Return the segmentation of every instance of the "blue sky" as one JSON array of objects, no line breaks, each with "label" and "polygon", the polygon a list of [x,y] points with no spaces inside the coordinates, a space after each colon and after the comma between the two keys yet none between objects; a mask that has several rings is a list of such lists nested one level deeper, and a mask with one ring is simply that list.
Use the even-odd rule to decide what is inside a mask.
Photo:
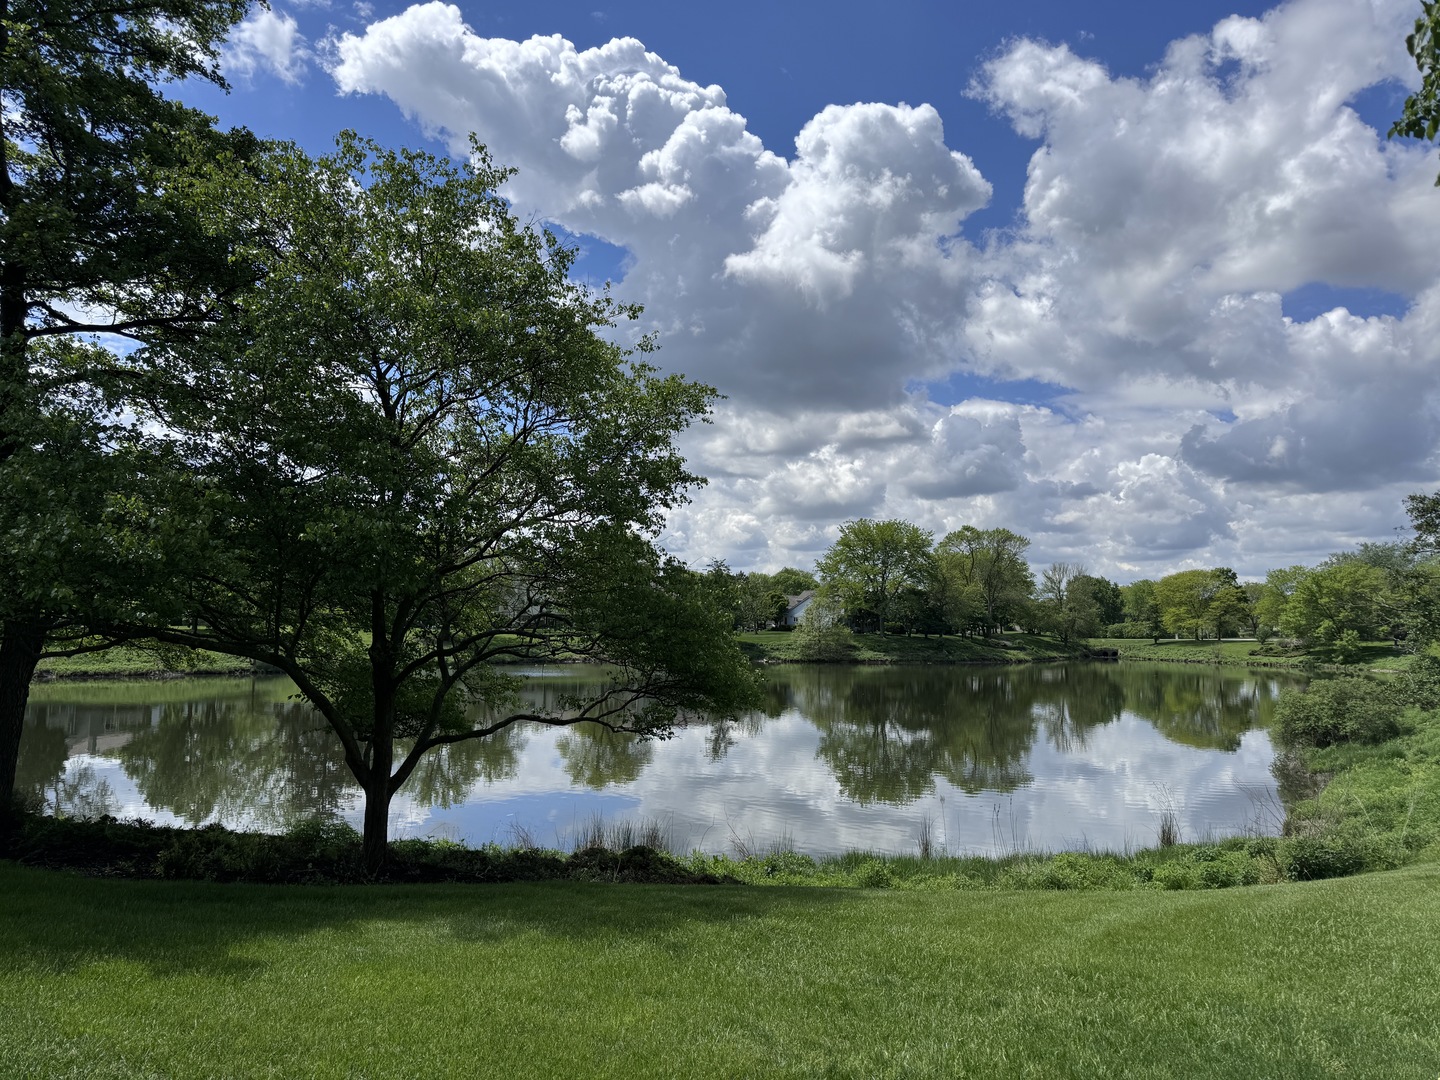
[{"label": "blue sky", "polygon": [[723,557],[739,569],[810,565],[846,518],[903,516],[941,534],[962,524],[1005,525],[1029,535],[1036,564],[1064,558],[1122,581],[1192,566],[1233,565],[1246,576],[1395,533],[1403,493],[1435,487],[1440,437],[1436,342],[1440,313],[1440,198],[1435,150],[1382,139],[1415,76],[1402,47],[1412,0],[1292,0],[1288,3],[780,4],[377,5],[276,0],[236,31],[226,61],[232,93],[185,86],[186,98],[231,122],[323,152],[344,126],[388,143],[460,150],[470,129],[521,173],[506,189],[517,211],[567,230],[585,252],[581,270],[644,304],[665,365],[715,384],[728,398],[684,448],[711,483],[673,517],[662,542],[687,560]]}]

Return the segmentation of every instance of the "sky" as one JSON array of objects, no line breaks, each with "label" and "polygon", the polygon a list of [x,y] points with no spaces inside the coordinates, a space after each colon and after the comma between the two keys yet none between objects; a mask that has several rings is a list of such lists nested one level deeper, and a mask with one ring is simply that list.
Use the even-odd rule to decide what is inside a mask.
[{"label": "sky", "polygon": [[583,252],[576,272],[646,307],[642,329],[659,334],[658,365],[714,386],[724,397],[681,446],[707,484],[671,515],[660,544],[695,567],[720,557],[734,570],[809,569],[851,518],[905,518],[940,536],[963,525],[1010,528],[1030,538],[1032,565],[1071,561],[1121,583],[1194,567],[1232,566],[1244,577],[1404,534],[1403,496],[1440,488],[1440,157],[1433,146],[1384,138],[1418,76],[1402,42],[1420,7],[1415,0],[1295,0],[1275,6],[1237,2],[828,3],[392,4],[331,0],[274,0],[234,30],[224,56],[230,94],[186,84],[178,95],[232,123],[324,153],[344,127],[393,145],[464,155],[471,131],[516,173],[503,190],[517,214],[563,231]]}]

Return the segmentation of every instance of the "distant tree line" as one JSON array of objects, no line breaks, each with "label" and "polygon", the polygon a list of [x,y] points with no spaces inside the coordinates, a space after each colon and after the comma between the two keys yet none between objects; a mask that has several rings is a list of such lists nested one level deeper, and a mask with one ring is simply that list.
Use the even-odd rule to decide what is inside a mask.
[{"label": "distant tree line", "polygon": [[1024,557],[1031,541],[1010,529],[966,526],[940,537],[904,520],[857,519],[842,524],[838,538],[816,563],[815,574],[788,567],[776,573],[733,573],[721,562],[711,564],[711,575],[728,598],[737,631],[783,625],[789,598],[811,589],[818,594],[807,610],[807,631],[990,636],[1011,627],[1054,636],[1065,642],[1088,637],[1221,639],[1243,635],[1264,643],[1278,637],[1322,659],[1345,662],[1354,658],[1361,642],[1387,638],[1421,647],[1433,639],[1440,616],[1440,495],[1414,494],[1405,501],[1416,536],[1411,542],[1363,543],[1354,550],[1334,553],[1316,566],[1297,565],[1271,570],[1262,581],[1241,582],[1232,567],[1192,569],[1120,585],[1072,563],[1055,562],[1036,575]]}]

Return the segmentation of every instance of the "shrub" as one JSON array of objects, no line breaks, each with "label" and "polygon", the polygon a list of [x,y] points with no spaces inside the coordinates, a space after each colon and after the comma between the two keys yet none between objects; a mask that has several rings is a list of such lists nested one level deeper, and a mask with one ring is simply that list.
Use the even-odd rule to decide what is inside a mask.
[{"label": "shrub", "polygon": [[1297,881],[1344,876],[1364,872],[1396,869],[1412,861],[1415,838],[1377,831],[1360,822],[1350,821],[1313,834],[1291,837],[1281,841],[1279,862],[1287,876]]},{"label": "shrub", "polygon": [[855,881],[859,886],[869,888],[894,888],[897,883],[895,872],[888,862],[877,858],[867,858],[855,868]]},{"label": "shrub", "polygon": [[1396,695],[1402,703],[1426,710],[1440,709],[1440,658],[1427,653],[1415,656],[1410,668],[1396,680]]},{"label": "shrub", "polygon": [[1275,709],[1276,735],[1280,742],[1293,746],[1323,747],[1346,742],[1375,743],[1386,741],[1400,733],[1400,707],[1393,694],[1384,687],[1367,680],[1346,678],[1316,681],[1303,691],[1285,691]]},{"label": "shrub", "polygon": [[[1267,867],[1251,855],[1244,844],[1235,846],[1202,845],[1186,851],[1178,857],[1155,865],[1148,876],[1153,886],[1165,889],[1218,889],[1258,884],[1267,878]],[[1270,869],[1268,876],[1273,879],[1275,873]]]},{"label": "shrub", "polygon": [[1281,865],[1287,877],[1293,880],[1314,880],[1352,875],[1364,869],[1365,859],[1356,845],[1346,843],[1332,835],[1292,837],[1285,842],[1281,851]]},{"label": "shrub", "polygon": [[766,877],[813,877],[817,871],[816,861],[812,857],[790,850],[778,850],[761,857],[760,865]]}]

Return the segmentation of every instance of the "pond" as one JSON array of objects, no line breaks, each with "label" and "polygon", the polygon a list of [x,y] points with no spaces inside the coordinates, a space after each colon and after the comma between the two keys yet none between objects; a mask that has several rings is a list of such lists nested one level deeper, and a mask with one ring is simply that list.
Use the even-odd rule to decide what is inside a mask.
[{"label": "pond", "polygon": [[[819,856],[853,849],[913,854],[924,830],[937,850],[958,854],[1000,854],[1023,850],[1122,850],[1155,845],[1162,813],[1174,813],[1184,839],[1278,831],[1283,815],[1270,767],[1275,755],[1266,731],[1278,692],[1299,680],[1283,674],[1166,665],[1075,663],[988,668],[784,666],[770,669],[764,710],[734,722],[687,725],[666,741],[642,741],[586,725],[568,730],[529,726],[431,753],[392,803],[392,836],[440,836],[473,844],[531,842],[567,849],[597,820],[658,823],[673,850],[763,851],[780,844]],[[283,679],[46,684],[33,688],[17,780],[54,810],[195,825],[218,821],[233,827],[278,830],[307,817],[330,814],[359,824],[361,801],[332,734]],[[577,667],[529,671],[524,693],[536,705],[585,688],[600,672]]]}]

